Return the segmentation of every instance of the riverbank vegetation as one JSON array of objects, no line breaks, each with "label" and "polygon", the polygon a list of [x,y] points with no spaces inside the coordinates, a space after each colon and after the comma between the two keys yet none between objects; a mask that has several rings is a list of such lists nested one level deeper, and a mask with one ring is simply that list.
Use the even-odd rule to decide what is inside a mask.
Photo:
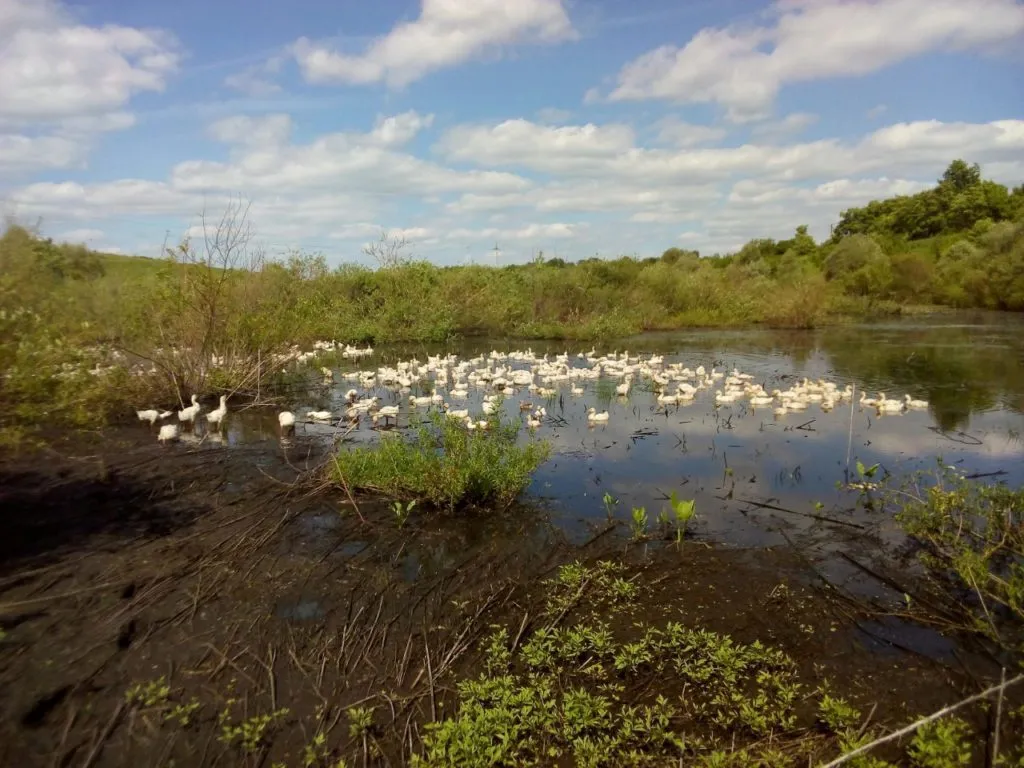
[{"label": "riverbank vegetation", "polygon": [[[709,256],[674,248],[648,258],[586,259],[575,264],[541,257],[526,265],[438,267],[412,258],[408,245],[385,236],[365,251],[379,262],[377,270],[346,263],[332,270],[323,256],[298,253],[270,260],[255,246],[244,203],[231,204],[220,220],[204,223],[205,237],[167,250],[165,259],[151,260],[97,254],[80,245],[56,244],[12,223],[0,240],[0,411],[8,424],[44,410],[53,421],[97,423],[132,400],[181,403],[191,391],[269,391],[287,346],[327,338],[349,343],[440,342],[459,336],[552,339],[612,339],[642,331],[685,327],[764,325],[801,328],[928,305],[1024,311],[1024,185],[1012,190],[982,178],[980,168],[956,160],[932,189],[843,211],[830,239],[818,244],[801,225],[788,240],[755,239],[733,254]],[[124,361],[140,365],[143,376],[126,376]]]},{"label": "riverbank vegetation", "polygon": [[899,482],[874,482],[865,476],[860,482],[867,504],[888,511],[917,546],[918,559],[929,575],[929,595],[916,599],[905,591],[908,609],[927,617],[931,622],[977,633],[1000,646],[1024,651],[1024,489],[1013,489],[1003,484],[967,479],[956,468],[940,464],[933,472],[919,472]]}]

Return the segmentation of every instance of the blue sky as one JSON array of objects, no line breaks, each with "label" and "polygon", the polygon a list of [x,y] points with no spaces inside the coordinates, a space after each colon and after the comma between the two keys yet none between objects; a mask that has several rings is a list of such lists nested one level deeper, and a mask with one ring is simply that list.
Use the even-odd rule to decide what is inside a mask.
[{"label": "blue sky", "polygon": [[843,208],[929,186],[955,156],[981,163],[987,176],[1015,185],[1024,181],[1024,9],[1021,0],[692,0],[382,0],[372,3],[249,1],[0,0],[0,196],[6,216],[39,226],[46,235],[128,253],[155,255],[164,239],[202,233],[202,212],[215,219],[229,199],[247,199],[257,242],[273,256],[295,249],[323,252],[332,263],[367,261],[360,248],[384,230],[408,239],[412,254],[440,263],[493,262],[496,243],[501,264],[526,260],[539,250],[567,258],[659,253],[674,244],[707,253],[732,251],[754,236],[785,237],[800,223],[822,238]]}]

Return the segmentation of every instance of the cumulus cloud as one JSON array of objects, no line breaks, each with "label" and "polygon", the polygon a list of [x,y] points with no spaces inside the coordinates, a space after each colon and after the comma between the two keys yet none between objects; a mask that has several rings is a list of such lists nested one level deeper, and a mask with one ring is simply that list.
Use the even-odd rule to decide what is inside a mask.
[{"label": "cumulus cloud", "polygon": [[[980,161],[987,176],[1019,183],[1024,153],[1024,119],[973,123],[921,121],[889,125],[854,139],[757,141],[737,146],[701,146],[683,135],[672,146],[642,144],[631,127],[618,123],[552,126],[523,120],[454,126],[438,137],[432,161],[415,155],[406,146],[433,123],[430,115],[407,112],[378,118],[362,132],[337,132],[297,143],[289,115],[235,116],[216,121],[208,130],[231,149],[227,161],[191,160],[178,163],[163,181],[133,179],[87,184],[74,182],[30,184],[9,194],[8,205],[18,215],[43,216],[66,227],[93,225],[110,216],[193,216],[204,209],[216,213],[233,194],[252,199],[251,216],[264,243],[283,248],[305,244],[358,258],[359,246],[386,228],[416,242],[421,254],[444,258],[497,241],[511,253],[561,243],[560,252],[589,255],[649,241],[663,245],[678,242],[705,252],[732,250],[753,236],[786,237],[797,224],[809,224],[815,236],[825,236],[840,210],[885,196],[910,194],[933,184],[953,156]],[[408,200],[422,206],[411,218]]]},{"label": "cumulus cloud", "polygon": [[726,108],[729,117],[738,122],[766,117],[779,90],[788,83],[867,74],[929,51],[977,49],[1008,41],[1024,33],[1024,6],[1013,0],[784,0],[775,1],[768,25],[703,29],[682,47],[665,44],[624,65],[608,98],[613,101],[661,99],[682,103],[717,103]]},{"label": "cumulus cloud", "polygon": [[88,115],[101,115],[121,109],[136,92],[163,90],[168,75],[176,70],[179,57],[175,41],[164,32],[113,25],[91,27],[76,23],[62,7],[51,0],[2,0],[0,17],[0,119],[49,120]]},{"label": "cumulus cloud", "polygon": [[383,146],[396,147],[406,144],[422,130],[431,126],[434,118],[433,114],[421,115],[414,111],[408,111],[398,115],[378,118],[374,128],[370,135],[371,140]]},{"label": "cumulus cloud", "polygon": [[46,136],[30,136],[18,134],[0,134],[0,172],[13,175],[33,171],[68,168],[81,164],[84,152],[81,144],[66,137],[50,135]]},{"label": "cumulus cloud", "polygon": [[634,146],[634,132],[629,126],[618,124],[551,127],[522,119],[513,119],[492,126],[476,125],[458,126],[446,132],[436,145],[436,149],[451,160],[498,165],[523,165],[537,170],[560,171],[590,166],[596,161],[613,158],[627,152]]},{"label": "cumulus cloud", "polygon": [[982,162],[1014,159],[1024,148],[1024,120],[1001,120],[988,123],[944,123],[937,120],[895,124],[875,131],[857,143],[830,139],[781,145],[750,143],[735,147],[708,147],[673,149],[636,147],[630,128],[620,125],[551,127],[516,119],[491,126],[478,125],[453,128],[438,142],[437,149],[448,158],[490,166],[515,166],[537,171],[640,182],[671,181],[699,184],[727,179],[738,173],[794,180],[898,170],[914,170],[948,163],[950,158],[961,154]]},{"label": "cumulus cloud", "polygon": [[420,16],[413,21],[400,23],[386,35],[377,39],[362,53],[350,54],[337,51],[326,45],[301,37],[292,47],[292,52],[305,78],[310,82],[325,83],[367,84],[381,82],[396,87],[407,85],[435,71],[453,66],[475,58],[498,55],[503,48],[526,43],[550,43],[573,38],[577,35],[560,0],[422,0]]},{"label": "cumulus cloud", "polygon": [[[75,182],[39,182],[15,190],[7,196],[8,204],[19,215],[40,215],[50,219],[100,220],[109,216],[142,215],[174,215],[191,217],[203,210],[216,211],[233,195],[241,194],[252,200],[251,217],[258,224],[260,234],[277,243],[326,236],[341,239],[366,236],[369,232],[345,230],[338,222],[372,222],[394,200],[407,195],[425,198],[446,194],[496,194],[527,190],[532,182],[511,173],[488,170],[456,170],[397,150],[431,122],[432,116],[408,112],[378,118],[373,128],[364,133],[330,133],[305,144],[290,143],[291,119],[288,115],[232,116],[213,123],[209,133],[232,148],[230,161],[195,160],[178,163],[164,181],[133,179],[87,184]],[[426,236],[421,232],[414,232],[416,240]]]},{"label": "cumulus cloud", "polygon": [[123,109],[137,92],[162,90],[167,76],[176,69],[178,58],[175,41],[162,32],[114,25],[91,27],[76,23],[63,6],[52,0],[0,0],[0,172],[16,176],[36,171],[82,167],[99,134],[130,128],[135,122],[134,116]]}]

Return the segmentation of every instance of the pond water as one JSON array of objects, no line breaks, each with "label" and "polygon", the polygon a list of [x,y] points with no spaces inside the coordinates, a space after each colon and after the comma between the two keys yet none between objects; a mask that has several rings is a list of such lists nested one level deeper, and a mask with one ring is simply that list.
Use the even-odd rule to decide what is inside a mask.
[{"label": "pond water", "polygon": [[[848,533],[858,535],[870,527],[885,536],[890,524],[856,508],[854,494],[837,488],[859,460],[899,476],[943,462],[969,474],[996,476],[1014,485],[1024,484],[1024,316],[982,313],[947,313],[801,332],[761,330],[708,330],[647,334],[596,348],[597,355],[628,350],[631,357],[664,356],[664,367],[674,363],[728,373],[736,368],[769,391],[790,388],[806,377],[852,387],[856,396],[827,412],[813,402],[805,410],[776,417],[771,407],[754,409],[747,401],[717,405],[715,395],[725,380],[698,392],[690,405],[660,405],[649,381],[636,380],[628,398],[615,395],[616,378],[551,383],[556,395],[546,399],[521,387],[504,401],[508,418],[525,420],[519,401],[547,407],[548,417],[534,434],[551,442],[552,458],[537,471],[527,496],[543,505],[570,539],[586,539],[607,516],[602,498],[606,492],[619,500],[616,516],[627,520],[632,506],[646,506],[652,523],[671,491],[697,502],[696,534],[729,546],[770,546],[797,539],[803,546],[828,551]],[[408,395],[429,393],[432,381],[410,388],[363,386],[343,374],[437,354],[456,354],[460,360],[530,348],[536,355],[569,353],[568,366],[592,367],[577,354],[591,350],[590,343],[514,342],[474,339],[453,345],[382,348],[359,360],[345,360],[327,353],[313,362],[333,369],[335,385],[310,389],[286,405],[297,414],[324,409],[343,413],[346,390],[355,386],[361,397],[378,396],[382,405],[400,405],[400,430],[428,409],[410,407]],[[217,448],[280,440],[275,412],[232,412],[222,435],[201,442],[204,447]],[[863,393],[928,400],[929,407],[884,415],[855,401]],[[302,424],[285,444],[298,452],[306,439],[333,439],[341,431],[327,424]],[[468,408],[477,415],[488,388],[470,386],[468,399],[454,400],[441,388],[452,408]],[[367,418],[349,436],[358,442],[378,439]],[[610,412],[607,424],[589,424],[586,414],[589,407]],[[522,369],[528,364],[501,358],[488,363]],[[584,388],[583,395],[571,395],[571,383]]]}]

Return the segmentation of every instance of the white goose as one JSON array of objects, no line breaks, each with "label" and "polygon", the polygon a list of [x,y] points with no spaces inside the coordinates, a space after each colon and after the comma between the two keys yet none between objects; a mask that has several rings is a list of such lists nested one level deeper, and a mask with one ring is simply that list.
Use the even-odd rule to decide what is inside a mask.
[{"label": "white goose", "polygon": [[905,394],[905,402],[908,408],[914,408],[921,409],[928,408],[929,402],[925,400],[912,399],[911,394]]},{"label": "white goose", "polygon": [[160,412],[154,409],[149,409],[147,410],[140,410],[136,411],[139,421],[148,421],[151,426],[160,418]]},{"label": "white goose", "polygon": [[287,411],[283,411],[278,414],[279,425],[283,433],[294,428],[296,419],[294,413]]},{"label": "white goose", "polygon": [[609,412],[605,411],[598,413],[594,407],[588,409],[587,417],[589,422],[608,422],[610,418]]},{"label": "white goose", "polygon": [[399,406],[395,405],[390,406],[384,406],[378,409],[373,415],[373,421],[375,422],[379,419],[383,419],[386,426],[390,418],[391,419],[395,419],[397,424],[397,419],[399,412]]},{"label": "white goose", "polygon": [[178,417],[180,422],[185,422],[192,423],[195,419],[201,409],[201,405],[198,401],[197,397],[194,393],[191,397],[192,405],[183,409],[178,411]]},{"label": "white goose", "polygon": [[220,398],[220,403],[218,408],[208,413],[206,417],[208,424],[220,427],[227,412],[227,396],[223,394]]},{"label": "white goose", "polygon": [[161,426],[158,435],[158,441],[162,443],[171,442],[178,440],[179,434],[178,426],[174,424],[166,424]]}]

